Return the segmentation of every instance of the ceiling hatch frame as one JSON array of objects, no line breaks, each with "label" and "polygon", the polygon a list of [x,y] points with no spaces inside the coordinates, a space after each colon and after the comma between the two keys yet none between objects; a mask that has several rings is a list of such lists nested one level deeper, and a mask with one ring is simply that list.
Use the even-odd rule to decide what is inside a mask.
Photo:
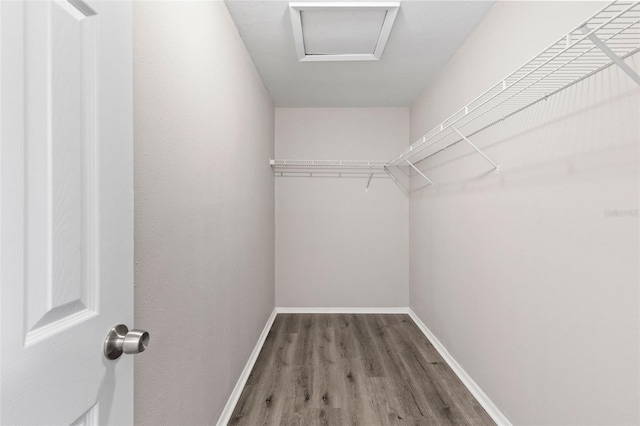
[{"label": "ceiling hatch frame", "polygon": [[[293,33],[297,56],[300,62],[343,61],[375,61],[380,60],[389,37],[400,6],[400,2],[290,2],[289,7]],[[385,17],[379,34],[374,53],[352,54],[307,54],[305,48],[301,12],[307,10],[318,11],[327,10],[334,11],[338,10],[349,11],[375,10],[386,11]]]}]

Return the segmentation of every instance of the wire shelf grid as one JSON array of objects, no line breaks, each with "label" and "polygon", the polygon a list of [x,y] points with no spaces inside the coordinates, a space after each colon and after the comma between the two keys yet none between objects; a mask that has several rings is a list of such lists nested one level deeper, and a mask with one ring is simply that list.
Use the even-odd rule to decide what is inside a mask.
[{"label": "wire shelf grid", "polygon": [[640,51],[640,2],[617,1],[610,4],[521,67],[449,117],[418,140],[402,153],[387,163],[387,166],[398,166],[408,161],[413,165],[432,156],[452,145],[465,140],[458,132],[469,137],[616,63],[599,45],[598,40],[615,55],[622,60]]},{"label": "wire shelf grid", "polygon": [[350,160],[293,160],[273,159],[269,162],[276,176],[309,176],[364,177],[388,177],[385,168],[386,161]]}]

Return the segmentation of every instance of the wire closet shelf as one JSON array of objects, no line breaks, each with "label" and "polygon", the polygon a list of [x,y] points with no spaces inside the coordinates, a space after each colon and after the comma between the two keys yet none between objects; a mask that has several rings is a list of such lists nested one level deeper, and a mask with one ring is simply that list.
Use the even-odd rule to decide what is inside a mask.
[{"label": "wire closet shelf", "polygon": [[[457,111],[414,143],[402,153],[387,163],[387,167],[420,162],[457,143],[465,141],[471,144],[470,137],[614,64],[618,65],[640,85],[640,78],[623,60],[640,51],[640,2],[615,1],[611,3],[515,71]],[[485,156],[497,172],[499,167]]]},{"label": "wire closet shelf", "polygon": [[276,176],[305,177],[316,175],[321,176],[350,177],[368,177],[372,175],[376,177],[387,177],[385,169],[386,161],[348,160],[273,160],[269,161]]},{"label": "wire closet shelf", "polygon": [[388,167],[408,166],[431,185],[432,181],[417,168],[417,164],[460,142],[466,142],[498,171],[498,165],[468,139],[486,129],[615,64],[640,86],[640,77],[624,60],[640,51],[640,1],[614,1],[605,7],[526,63],[457,111],[394,158],[388,161],[277,160],[271,160],[271,165],[276,176],[303,176],[324,175],[369,177],[368,186],[372,175],[378,176],[385,174],[391,176]]}]

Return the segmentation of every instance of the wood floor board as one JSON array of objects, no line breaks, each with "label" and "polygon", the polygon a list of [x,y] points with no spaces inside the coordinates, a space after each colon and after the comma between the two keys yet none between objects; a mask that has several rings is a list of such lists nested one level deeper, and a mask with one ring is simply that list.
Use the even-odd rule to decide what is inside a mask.
[{"label": "wood floor board", "polygon": [[296,425],[361,425],[365,426],[392,425],[494,425],[491,419],[445,362],[407,314],[278,314],[267,337],[231,418],[230,425]]}]

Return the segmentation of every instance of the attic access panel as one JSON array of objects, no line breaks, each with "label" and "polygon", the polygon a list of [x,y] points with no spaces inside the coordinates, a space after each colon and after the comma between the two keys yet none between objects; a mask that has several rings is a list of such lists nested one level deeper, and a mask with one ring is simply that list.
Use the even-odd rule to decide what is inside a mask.
[{"label": "attic access panel", "polygon": [[381,58],[395,20],[400,4],[399,2],[325,2],[319,3],[305,2],[289,3],[294,40],[298,58],[300,62],[323,61],[375,61]]}]

